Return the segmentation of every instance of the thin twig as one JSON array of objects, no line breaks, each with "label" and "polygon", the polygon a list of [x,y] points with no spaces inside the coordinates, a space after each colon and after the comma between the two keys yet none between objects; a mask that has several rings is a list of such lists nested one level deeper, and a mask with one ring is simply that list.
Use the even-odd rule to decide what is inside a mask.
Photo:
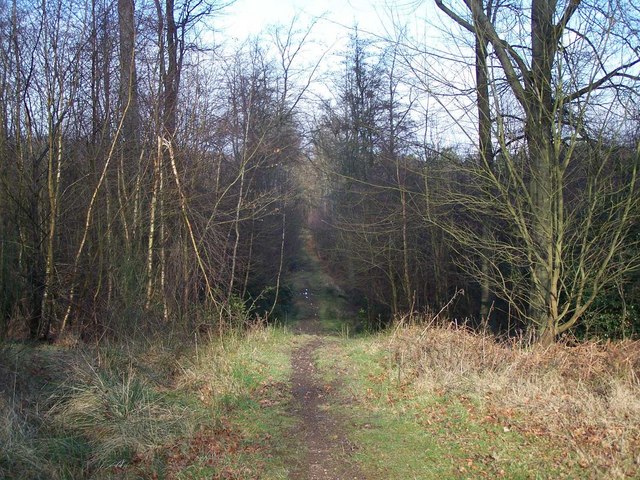
[{"label": "thin twig", "polygon": [[459,295],[464,295],[464,289],[460,289],[455,292],[451,298],[431,320],[429,324],[424,328],[419,338],[421,340],[424,338],[427,332],[433,323],[438,319],[439,315],[449,307]]}]

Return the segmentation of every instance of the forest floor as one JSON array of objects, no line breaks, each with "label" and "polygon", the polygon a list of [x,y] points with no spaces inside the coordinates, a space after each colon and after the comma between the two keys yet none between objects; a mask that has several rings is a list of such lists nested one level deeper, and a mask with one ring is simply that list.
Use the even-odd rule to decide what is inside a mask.
[{"label": "forest floor", "polygon": [[356,314],[343,291],[322,266],[309,240],[289,281],[294,293],[292,320],[284,326],[257,326],[246,333],[189,345],[166,338],[126,344],[24,347],[16,344],[0,344],[0,478],[235,479],[369,479],[374,480],[435,479],[640,478],[640,347],[638,342],[572,347],[558,346],[543,350],[501,344],[488,336],[446,326],[428,325],[409,317],[385,333],[357,333]]}]

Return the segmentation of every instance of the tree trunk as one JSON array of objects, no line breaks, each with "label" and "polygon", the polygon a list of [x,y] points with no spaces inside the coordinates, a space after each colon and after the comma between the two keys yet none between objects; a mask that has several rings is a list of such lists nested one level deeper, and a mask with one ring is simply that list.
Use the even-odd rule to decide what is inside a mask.
[{"label": "tree trunk", "polygon": [[534,248],[530,259],[532,290],[529,306],[529,316],[538,327],[541,339],[556,335],[550,310],[554,239],[554,208],[558,208],[552,200],[556,187],[553,183],[553,170],[556,162],[553,144],[553,126],[552,71],[556,48],[553,19],[555,0],[534,0],[532,4],[531,34],[532,58],[530,80],[526,93],[526,117],[525,132],[529,153],[531,169],[530,192],[532,216],[531,233]]},{"label": "tree trunk", "polygon": [[[486,168],[493,169],[493,151],[491,133],[491,113],[489,91],[488,64],[488,40],[476,29],[475,34],[476,99],[478,112],[479,144],[480,161]],[[481,254],[480,263],[481,275],[479,280],[480,284],[480,308],[479,313],[482,321],[487,321],[490,313],[491,296],[490,285],[490,251],[486,249]],[[490,233],[487,226],[483,224],[481,234],[485,242]]]},{"label": "tree trunk", "polygon": [[165,6],[166,26],[166,49],[168,61],[166,73],[164,80],[164,125],[165,131],[172,140],[176,131],[177,106],[179,83],[179,65],[178,61],[179,55],[178,30],[175,21],[174,4],[174,0],[166,0]]},{"label": "tree trunk", "polygon": [[123,126],[123,139],[131,159],[137,159],[140,140],[140,119],[137,74],[135,55],[135,29],[134,0],[118,0],[118,12],[120,47],[119,53],[120,59],[120,109],[126,115]]}]

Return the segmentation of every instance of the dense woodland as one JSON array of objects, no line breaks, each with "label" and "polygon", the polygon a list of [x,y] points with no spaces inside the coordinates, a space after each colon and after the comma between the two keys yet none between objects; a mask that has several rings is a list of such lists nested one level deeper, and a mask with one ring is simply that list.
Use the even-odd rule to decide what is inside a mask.
[{"label": "dense woodland", "polygon": [[384,39],[353,28],[340,60],[327,68],[328,56],[310,60],[304,53],[315,24],[298,20],[233,49],[214,43],[217,19],[224,14],[226,3],[202,0],[16,1],[0,3],[0,337],[54,339],[65,335],[118,337],[140,330],[176,330],[218,332],[262,318],[285,318],[293,295],[287,276],[296,269],[301,229],[309,227],[318,254],[357,306],[362,323],[371,328],[388,324],[394,315],[427,310],[505,334],[525,333],[548,344],[567,332],[578,336],[621,337],[640,333],[640,196],[637,172],[640,160],[640,8],[632,0],[535,0],[523,3],[488,0],[434,1],[448,22],[431,26],[446,42],[429,45],[398,23]]}]

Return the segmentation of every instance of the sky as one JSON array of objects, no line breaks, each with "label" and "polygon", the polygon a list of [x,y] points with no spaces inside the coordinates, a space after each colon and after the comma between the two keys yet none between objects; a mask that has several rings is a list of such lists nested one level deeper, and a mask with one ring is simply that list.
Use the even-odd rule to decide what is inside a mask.
[{"label": "sky", "polygon": [[[218,43],[222,42],[233,51],[234,46],[241,44],[248,38],[268,31],[270,27],[278,24],[288,26],[297,14],[296,30],[305,30],[313,21],[317,20],[305,45],[307,57],[311,63],[322,57],[321,70],[329,72],[338,70],[343,59],[349,36],[356,24],[365,37],[393,38],[393,24],[406,25],[413,34],[434,47],[440,34],[436,25],[450,22],[439,21],[439,16],[432,0],[237,0],[233,4],[225,8],[222,13],[217,15],[214,28]],[[439,125],[451,138],[452,130],[459,127],[458,122],[470,120],[461,118],[452,118],[448,114],[440,118]],[[311,90],[318,89],[317,94],[325,98],[331,95],[330,86],[317,81]],[[455,143],[465,143],[468,139],[465,135],[455,139]],[[449,106],[450,109],[456,109],[456,106]],[[462,117],[463,113],[455,116]]]},{"label": "sky", "polygon": [[[415,40],[415,47],[429,49],[429,55],[408,56],[406,62],[414,71],[423,68],[429,71],[429,78],[411,92],[421,91],[419,99],[432,120],[434,134],[448,143],[460,145],[476,141],[476,119],[473,104],[473,64],[457,62],[455,58],[472,58],[471,41],[468,34],[464,32],[436,8],[434,0],[234,0],[231,4],[214,18],[214,42],[233,52],[248,39],[269,31],[274,24],[289,26],[297,15],[293,33],[303,31],[316,21],[305,43],[304,53],[295,58],[301,71],[322,59],[318,71],[334,74],[340,71],[350,34],[356,24],[365,38],[394,38],[394,25],[406,26]],[[316,75],[309,91],[317,97],[329,98],[336,93],[329,82],[323,82],[323,77]],[[268,40],[261,45],[269,46]]]},{"label": "sky", "polygon": [[339,50],[345,45],[350,33],[356,25],[360,31],[370,37],[393,38],[394,23],[408,26],[410,30],[423,39],[425,31],[434,33],[430,41],[435,40],[439,35],[428,23],[443,24],[439,20],[440,14],[433,0],[247,0],[235,0],[232,4],[224,9],[222,14],[216,17],[216,27],[218,38],[226,43],[241,43],[248,38],[266,31],[274,25],[289,25],[294,17],[298,17],[296,23],[298,30],[303,30],[315,20],[310,39],[311,42],[324,45],[327,50]]},{"label": "sky", "polygon": [[[275,25],[288,27],[295,17],[294,33],[304,32],[313,24],[310,34],[306,41],[301,55],[297,57],[296,64],[300,67],[313,65],[321,59],[319,72],[329,72],[339,70],[348,42],[349,36],[356,24],[361,32],[375,36],[385,37],[390,20],[388,4],[389,0],[322,0],[318,1],[300,0],[237,0],[233,3],[216,16],[214,29],[217,33],[217,43],[222,43],[231,51],[248,39],[262,33],[268,36]],[[404,11],[411,10],[405,6],[421,2],[419,0],[399,0],[393,3],[395,9],[405,1]],[[327,85],[320,85],[316,83],[312,88],[324,89]],[[267,40],[261,45],[269,45],[271,41]],[[302,38],[297,34],[296,39]]]},{"label": "sky", "polygon": [[[248,35],[256,34],[271,24],[281,23],[288,24],[297,13],[302,19],[323,18],[316,26],[316,34],[318,38],[333,39],[346,34],[346,27],[351,27],[357,23],[362,30],[383,34],[384,30],[383,24],[388,23],[388,0],[328,0],[320,1],[298,0],[238,0],[225,10],[226,14],[221,20],[227,35],[243,40]],[[411,5],[417,2],[414,0],[401,0],[397,2],[392,2],[395,8],[407,11],[412,10]]]}]

